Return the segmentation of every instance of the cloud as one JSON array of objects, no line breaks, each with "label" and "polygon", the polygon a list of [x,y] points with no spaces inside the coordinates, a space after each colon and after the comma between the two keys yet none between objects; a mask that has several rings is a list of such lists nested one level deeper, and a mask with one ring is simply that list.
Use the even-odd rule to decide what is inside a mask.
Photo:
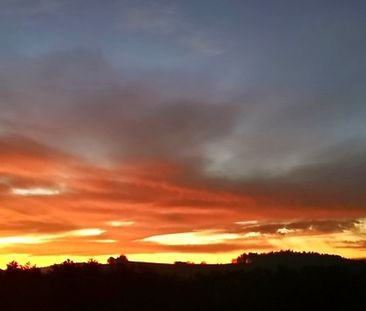
[{"label": "cloud", "polygon": [[[42,183],[46,180],[42,179],[43,174],[48,175],[58,166],[72,162],[72,157],[65,153],[38,142],[33,139],[21,135],[19,134],[5,133],[0,136],[0,147],[2,151],[0,155],[0,160],[2,164],[0,172],[8,183],[20,186],[37,184],[34,181],[38,179]],[[37,175],[33,173],[36,171]]]},{"label": "cloud", "polygon": [[45,188],[27,188],[29,189],[23,188],[13,188],[10,192],[14,195],[27,196],[51,196],[58,195],[61,193],[59,189]]},{"label": "cloud", "polygon": [[196,51],[198,51],[204,54],[215,56],[215,55],[219,55],[225,52],[225,48],[222,46],[222,42],[216,38],[211,35],[211,36],[206,33],[202,31],[200,32],[194,32],[183,37],[182,36],[181,42],[183,45],[188,47]]},{"label": "cloud", "polygon": [[66,0],[3,0],[0,4],[0,15],[7,15],[11,16],[16,15],[31,15],[44,14],[48,14],[56,12],[64,6],[68,1]]},{"label": "cloud", "polygon": [[25,220],[17,219],[19,220],[8,221],[1,223],[1,229],[2,235],[8,234],[12,234],[21,232],[36,233],[40,233],[44,234],[51,233],[55,233],[65,231],[75,230],[77,228],[71,224],[64,223],[60,222],[56,222],[49,219],[47,221],[33,220]]},{"label": "cloud", "polygon": [[18,245],[31,245],[42,244],[51,242],[55,240],[72,237],[91,237],[98,236],[105,232],[105,231],[98,228],[89,228],[85,229],[79,229],[71,231],[58,233],[48,234],[34,234],[11,236],[6,236],[0,237],[0,246],[5,247],[11,245],[11,246]]},{"label": "cloud", "polygon": [[[235,96],[216,97],[210,84],[193,77],[189,83],[187,76],[157,74],[131,78],[127,72],[112,67],[101,52],[77,49],[30,58],[23,57],[6,64],[6,69],[1,74],[0,92],[4,95],[1,102],[0,171],[0,215],[10,223],[3,237],[23,237],[35,232],[58,231],[63,223],[67,232],[84,228],[98,228],[105,231],[97,238],[66,237],[75,244],[71,247],[59,239],[46,242],[51,252],[91,253],[97,243],[97,254],[118,253],[122,249],[127,253],[182,251],[198,253],[224,249],[255,248],[254,240],[258,242],[258,248],[273,249],[290,246],[305,249],[322,245],[332,251],[339,241],[346,241],[349,234],[360,239],[356,219],[364,216],[366,199],[364,194],[366,149],[362,137],[334,137],[318,130],[323,126],[331,133],[333,129],[332,116],[326,117],[333,107],[328,102],[321,107],[322,126],[298,136],[308,124],[319,124],[311,119],[318,109],[312,104],[312,114],[305,113],[307,105],[292,109],[275,98],[269,102],[261,91],[251,96],[235,90]],[[238,235],[237,240],[215,241],[216,235],[205,236],[211,243],[197,246],[197,236],[189,248],[186,244],[187,235],[182,237],[182,245],[165,245],[135,241],[181,233],[213,232],[227,236]],[[14,196],[10,189],[66,189],[57,196]],[[18,244],[12,251],[26,253],[43,253],[39,248]],[[281,165],[288,154],[302,155],[290,164]],[[41,223],[51,220],[50,228],[34,223],[38,216]],[[121,226],[110,226],[110,221],[121,221]],[[132,220],[134,224],[127,227],[124,222]],[[243,220],[245,225],[232,225]],[[326,241],[326,235],[335,241]],[[304,112],[299,116],[294,112]]]},{"label": "cloud", "polygon": [[161,34],[168,34],[176,31],[180,26],[180,18],[177,12],[177,9],[172,6],[160,6],[156,3],[152,3],[147,5],[133,5],[125,3],[121,8],[122,14],[121,21],[124,26],[133,30],[144,31]]},{"label": "cloud", "polygon": [[363,220],[359,219],[307,219],[303,220],[299,219],[300,220],[284,220],[276,222],[277,221],[264,221],[253,223],[249,222],[249,223],[236,222],[234,232],[258,232],[262,234],[290,234],[288,233],[297,234],[307,234],[311,235],[315,234],[340,233],[348,231],[358,232],[358,226]]},{"label": "cloud", "polygon": [[159,2],[143,3],[139,2],[135,3],[125,1],[120,9],[122,13],[120,18],[117,21],[117,26],[122,30],[129,29],[127,30],[154,35],[162,36],[169,41],[170,45],[176,45],[181,48],[183,48],[209,56],[213,56],[223,54],[224,50],[221,38],[210,30],[200,26],[194,25],[190,19],[185,15],[182,9],[175,4],[171,4],[167,5]]},{"label": "cloud", "polygon": [[133,225],[136,222],[132,221],[124,221],[115,220],[111,221],[107,221],[106,223],[108,226],[117,227],[124,227]]},{"label": "cloud", "polygon": [[[237,243],[228,241],[224,243],[216,244],[201,244],[197,245],[193,244],[181,245],[159,245],[154,247],[149,242],[149,245],[143,244],[145,247],[151,251],[155,251],[167,253],[171,252],[182,253],[193,253],[210,254],[230,252],[236,251],[239,255],[244,250],[249,251],[262,252],[268,250],[273,249],[272,245],[264,241],[255,240],[257,241],[251,241],[241,242],[243,241]],[[177,260],[181,257],[177,256],[175,260]]]},{"label": "cloud", "polygon": [[199,232],[191,232],[175,233],[148,237],[141,240],[143,242],[151,242],[158,243],[164,245],[202,245],[217,244],[221,242],[224,242],[228,240],[234,240],[240,238],[237,234],[206,231]]},{"label": "cloud", "polygon": [[362,250],[366,251],[366,240],[362,240],[350,241],[345,240],[336,245],[337,248],[342,248],[351,249],[353,248]]},{"label": "cloud", "polygon": [[242,223],[239,227],[211,230],[172,233],[150,236],[138,241],[141,243],[145,243],[147,247],[153,247],[157,250],[188,252],[214,252],[238,250],[254,251],[277,250],[290,248],[301,251],[319,250],[337,252],[337,248],[342,248],[348,252],[352,253],[352,249],[359,249],[361,253],[363,250],[362,232],[358,229],[365,219],[356,219],[348,220],[338,219],[322,220],[283,220],[276,223],[267,221],[251,222]]}]

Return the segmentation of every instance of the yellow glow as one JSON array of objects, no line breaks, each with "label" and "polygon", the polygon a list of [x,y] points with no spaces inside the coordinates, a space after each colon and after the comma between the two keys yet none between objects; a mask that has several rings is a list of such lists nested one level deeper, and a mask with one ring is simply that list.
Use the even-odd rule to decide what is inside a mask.
[{"label": "yellow glow", "polygon": [[272,245],[274,250],[289,249],[296,251],[312,251],[322,253],[337,254],[345,257],[354,258],[358,258],[365,257],[366,253],[366,250],[362,249],[342,248],[336,247],[344,241],[358,241],[361,237],[351,232],[339,232],[331,234],[309,235],[287,235],[282,238],[274,237],[270,237],[266,240]]},{"label": "yellow glow", "polygon": [[240,236],[240,237],[245,238],[253,238],[260,237],[262,234],[259,232],[249,232],[247,233],[246,233]]},{"label": "yellow glow", "polygon": [[259,223],[257,220],[250,220],[248,221],[238,221],[233,224],[235,224],[244,226],[251,225],[255,225]]},{"label": "yellow glow", "polygon": [[104,233],[106,231],[98,228],[89,228],[87,229],[81,229],[68,232],[63,235],[66,236],[78,236],[82,237],[89,236],[98,236]]},{"label": "yellow glow", "polygon": [[121,227],[130,226],[136,223],[133,221],[120,221],[114,220],[116,221],[110,221],[106,222],[106,225],[114,227]]},{"label": "yellow glow", "polygon": [[259,232],[248,232],[243,234],[231,233],[220,232],[211,230],[205,230],[203,231],[196,231],[192,232],[176,233],[160,235],[151,236],[143,239],[140,241],[157,243],[163,245],[209,245],[223,243],[227,241],[234,240],[240,241],[240,239],[246,239],[257,238],[263,235]]},{"label": "yellow glow", "polygon": [[38,244],[46,242],[46,241],[43,237],[31,236],[11,236],[7,237],[0,237],[0,246],[3,245],[8,246],[6,245],[19,244]]},{"label": "yellow glow", "polygon": [[164,245],[203,245],[216,244],[224,242],[228,240],[234,240],[240,238],[240,235],[232,233],[218,233],[213,231],[207,230],[208,231],[193,232],[177,233],[161,235],[151,236],[141,240],[147,242],[152,242]]},{"label": "yellow glow", "polygon": [[13,195],[24,196],[53,196],[58,195],[62,192],[58,189],[52,188],[13,188],[12,187],[11,192]]},{"label": "yellow glow", "polygon": [[296,230],[292,229],[288,229],[285,227],[277,229],[277,233],[283,234],[287,234],[296,232]]},{"label": "yellow glow", "polygon": [[[79,237],[98,236],[104,233],[106,231],[98,228],[89,228],[87,229],[83,229],[70,231],[57,234],[42,234],[34,235],[14,236],[0,237],[0,246],[4,247],[16,244],[37,244],[46,243],[60,238],[69,237]],[[112,240],[107,240],[110,241]]]},{"label": "yellow glow", "polygon": [[358,223],[355,223],[356,228],[358,229],[360,233],[365,234],[366,234],[366,218],[360,218],[359,220],[358,218]]},{"label": "yellow glow", "polygon": [[177,261],[200,263],[204,261],[209,264],[222,264],[231,263],[232,259],[237,257],[241,253],[237,251],[231,251],[233,252],[211,253],[181,253],[177,252],[159,253],[147,253],[131,254],[127,254],[128,259],[131,261],[147,262],[168,263],[173,263]]},{"label": "yellow glow", "polygon": [[[238,246],[239,250],[224,252],[216,252],[207,253],[205,248],[201,253],[169,252],[161,252],[152,253],[144,252],[144,246],[139,250],[134,249],[134,253],[129,254],[127,248],[125,254],[132,261],[139,261],[169,263],[176,261],[187,261],[199,263],[203,261],[210,263],[230,263],[232,259],[244,252],[264,252],[290,249],[296,251],[312,251],[323,253],[337,254],[346,257],[359,258],[366,257],[366,249],[349,247],[343,242],[359,242],[364,236],[366,228],[366,220],[360,218],[353,229],[330,233],[317,233],[316,231],[292,230],[282,227],[275,233],[263,233],[257,232],[235,233],[225,232],[221,230],[207,230],[157,235],[148,237],[138,241],[150,242],[162,245],[180,246],[189,245],[200,245],[229,244],[233,242]],[[87,256],[74,256],[70,254],[64,254],[49,256],[33,256],[25,254],[8,254],[0,255],[0,265],[3,267],[13,259],[20,263],[29,261],[38,266],[45,266],[64,261],[67,257],[76,261],[86,261],[91,257],[95,257],[98,261],[103,262],[111,255],[93,256],[95,249],[95,243],[110,243],[110,248],[112,252],[118,251],[117,245],[112,244],[119,241],[119,236],[109,236],[104,240],[102,235],[107,231],[99,228],[84,228],[76,230],[68,231],[55,234],[42,234],[16,235],[0,237],[0,248],[19,245],[33,245],[36,253],[39,244],[53,242],[57,243],[59,239],[67,238],[90,237],[90,239],[82,239],[86,243],[90,242],[90,246],[86,245],[83,251],[91,254]],[[242,242],[243,248],[239,249]],[[21,252],[21,246],[17,252]]]},{"label": "yellow glow", "polygon": [[101,243],[116,243],[117,241],[118,240],[110,239],[102,239],[98,240],[92,240],[92,242]]}]

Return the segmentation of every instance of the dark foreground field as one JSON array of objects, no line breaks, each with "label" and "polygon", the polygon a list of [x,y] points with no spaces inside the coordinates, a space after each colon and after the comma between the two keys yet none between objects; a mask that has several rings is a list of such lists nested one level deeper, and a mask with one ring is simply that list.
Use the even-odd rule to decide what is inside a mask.
[{"label": "dark foreground field", "polygon": [[244,263],[228,265],[195,265],[180,263],[173,265],[150,264],[129,262],[100,265],[93,262],[86,264],[76,264],[69,262],[46,269],[21,269],[14,267],[0,273],[0,310],[35,310],[39,311],[68,310],[320,310],[366,310],[366,263],[362,261],[353,261],[335,257],[322,258],[311,256],[272,256],[242,258]]}]

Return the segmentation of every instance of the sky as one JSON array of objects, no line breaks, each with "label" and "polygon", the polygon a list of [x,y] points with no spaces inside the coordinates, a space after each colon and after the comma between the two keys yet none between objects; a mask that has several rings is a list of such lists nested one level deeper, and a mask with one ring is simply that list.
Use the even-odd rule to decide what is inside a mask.
[{"label": "sky", "polygon": [[366,34],[366,1],[310,0],[306,1],[202,0],[169,1],[157,0],[0,0],[0,267],[14,259],[20,262],[30,261],[40,266],[62,261],[66,258],[82,261],[92,257],[104,262],[109,256],[124,254],[131,260],[164,262],[185,261],[216,263],[229,262],[243,252],[265,252],[286,249],[336,254],[354,258],[366,257]]}]

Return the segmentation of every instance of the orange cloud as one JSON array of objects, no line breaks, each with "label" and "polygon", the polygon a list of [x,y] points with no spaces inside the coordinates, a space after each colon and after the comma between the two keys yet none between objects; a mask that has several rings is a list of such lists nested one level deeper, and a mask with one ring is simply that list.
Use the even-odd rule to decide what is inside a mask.
[{"label": "orange cloud", "polygon": [[[230,261],[233,252],[271,250],[290,248],[297,250],[307,250],[326,251],[356,257],[362,257],[366,249],[363,247],[364,221],[359,209],[342,209],[329,203],[333,201],[319,199],[314,206],[294,197],[292,193],[287,193],[285,185],[273,187],[267,184],[262,191],[258,184],[240,181],[236,182],[208,176],[181,162],[151,160],[147,161],[123,161],[110,167],[103,167],[60,152],[28,139],[15,136],[0,138],[0,144],[7,151],[1,155],[0,179],[1,219],[0,239],[2,258],[12,258],[13,254],[35,258],[48,255],[58,259],[64,256],[106,256],[123,252],[133,258],[141,259],[144,253],[147,260],[160,256],[161,260],[178,260],[190,254],[197,259],[216,258],[216,262]],[[321,196],[321,188],[316,195]]]}]

